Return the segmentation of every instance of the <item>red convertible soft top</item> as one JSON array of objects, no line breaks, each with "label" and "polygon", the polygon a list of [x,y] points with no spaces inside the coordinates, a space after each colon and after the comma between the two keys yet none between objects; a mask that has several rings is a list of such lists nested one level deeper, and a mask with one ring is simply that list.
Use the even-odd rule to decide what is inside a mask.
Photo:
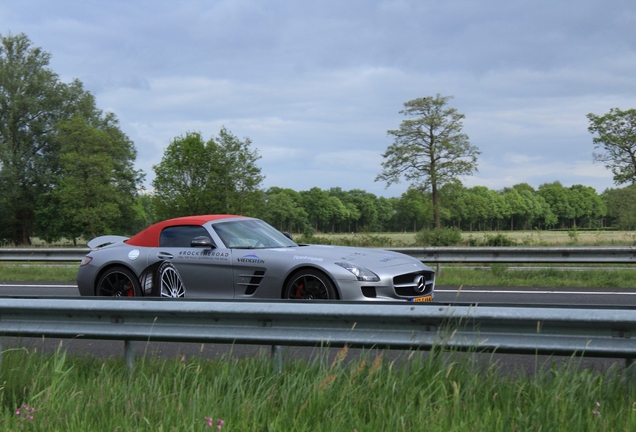
[{"label": "red convertible soft top", "polygon": [[164,228],[171,226],[176,226],[191,225],[200,226],[209,221],[230,218],[239,218],[244,216],[221,214],[211,215],[188,216],[175,218],[156,223],[143,230],[129,239],[125,241],[125,243],[132,246],[149,247],[158,247],[160,234]]}]

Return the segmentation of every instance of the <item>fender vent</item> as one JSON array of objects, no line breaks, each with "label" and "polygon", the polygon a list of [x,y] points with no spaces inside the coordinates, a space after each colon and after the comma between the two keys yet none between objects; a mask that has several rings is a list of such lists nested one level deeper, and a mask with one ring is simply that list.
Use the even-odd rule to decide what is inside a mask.
[{"label": "fender vent", "polygon": [[247,283],[239,283],[239,285],[246,286],[245,295],[252,295],[256,291],[260,284],[264,276],[265,271],[259,270],[251,274],[241,274],[240,277],[250,277],[250,281]]}]

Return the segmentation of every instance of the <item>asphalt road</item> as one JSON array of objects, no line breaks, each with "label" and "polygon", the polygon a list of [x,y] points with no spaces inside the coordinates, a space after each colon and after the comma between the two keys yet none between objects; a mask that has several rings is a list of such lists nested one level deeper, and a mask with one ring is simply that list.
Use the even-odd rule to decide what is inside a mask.
[{"label": "asphalt road", "polygon": [[[465,303],[498,304],[588,305],[636,307],[636,289],[586,288],[488,287],[459,287],[437,286],[435,302],[448,303],[460,302]],[[272,347],[266,346],[180,343],[135,342],[136,355],[163,358],[202,356],[208,358],[230,355],[237,357],[253,356],[261,352],[269,353]],[[3,338],[3,349],[10,347],[23,347],[36,352],[51,352],[56,350],[61,343],[70,354],[89,355],[104,358],[124,355],[124,343],[120,341],[106,341],[77,339],[69,340],[30,338]],[[79,297],[77,286],[71,283],[39,282],[0,282],[0,297]],[[497,361],[504,371],[515,373],[521,371],[531,374],[544,364],[549,365],[553,362],[567,362],[570,358],[545,356],[503,355],[483,355],[483,362]],[[606,370],[613,365],[624,366],[625,359],[598,359],[590,358],[581,360],[578,367]],[[324,354],[324,349],[300,347],[283,347],[283,359],[300,357],[313,358],[320,353]],[[353,358],[365,354],[364,350],[350,350]],[[390,357],[399,359],[405,353],[393,351]],[[333,357],[337,349],[330,349],[327,355]]]},{"label": "asphalt road", "polygon": [[[611,306],[636,307],[636,289],[590,288],[556,288],[534,287],[463,287],[437,286],[435,293],[435,301],[445,303],[461,302],[466,303],[513,304],[578,305],[585,305],[592,306],[596,305]],[[18,296],[23,297],[74,297],[79,296],[76,285],[71,283],[41,282],[0,282],[0,297]]]}]

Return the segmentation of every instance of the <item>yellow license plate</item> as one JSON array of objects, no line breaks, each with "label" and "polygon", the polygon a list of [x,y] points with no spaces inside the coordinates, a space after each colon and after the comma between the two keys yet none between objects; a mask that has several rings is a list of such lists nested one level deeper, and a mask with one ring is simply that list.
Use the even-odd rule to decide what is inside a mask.
[{"label": "yellow license plate", "polygon": [[432,295],[427,295],[429,296],[416,297],[411,300],[414,302],[432,302],[433,300],[433,299]]}]

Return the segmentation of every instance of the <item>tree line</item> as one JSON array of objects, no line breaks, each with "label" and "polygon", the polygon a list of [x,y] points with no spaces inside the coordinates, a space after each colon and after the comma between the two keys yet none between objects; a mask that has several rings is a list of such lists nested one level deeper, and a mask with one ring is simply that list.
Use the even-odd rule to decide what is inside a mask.
[{"label": "tree line", "polygon": [[309,234],[317,232],[356,232],[417,231],[426,228],[453,227],[464,230],[501,230],[565,228],[636,228],[636,170],[628,154],[636,154],[635,137],[624,131],[636,124],[636,110],[613,110],[603,116],[589,115],[591,133],[595,134],[594,144],[601,152],[593,156],[613,171],[616,185],[630,184],[623,188],[609,189],[599,195],[593,188],[579,184],[567,188],[557,181],[534,188],[524,182],[496,192],[482,186],[464,187],[458,177],[475,173],[479,151],[462,131],[463,115],[447,105],[452,97],[438,96],[415,99],[404,104],[405,119],[398,129],[387,131],[395,140],[383,155],[382,169],[376,179],[389,185],[406,179],[411,185],[400,197],[385,198],[362,190],[322,189],[315,187],[305,191],[274,187],[262,189],[264,177],[258,164],[260,156],[249,138],[239,138],[223,127],[217,135],[206,139],[198,132],[188,132],[171,140],[155,170],[151,193],[143,190],[144,173],[134,168],[136,150],[133,142],[121,131],[116,115],[98,109],[93,95],[84,89],[79,79],[65,84],[48,66],[51,54],[32,46],[26,34],[0,36],[0,243],[28,246],[33,236],[52,242],[65,238],[75,241],[105,234],[133,234],[154,222],[183,215],[217,213],[240,214],[262,218],[281,230]]},{"label": "tree line", "polygon": [[[558,181],[543,184],[536,189],[524,182],[496,192],[482,186],[466,187],[458,182],[446,184],[439,191],[439,216],[442,227],[453,227],[466,231],[486,231],[505,230],[617,228],[628,230],[636,229],[636,185],[620,189],[609,189],[599,195],[594,188],[582,185],[565,187]],[[346,191],[339,188],[324,190],[316,187],[306,191],[295,191],[291,189],[274,187],[265,191],[261,207],[255,214],[281,230],[295,232],[323,232],[340,233],[363,232],[415,232],[425,229],[433,229],[437,226],[430,193],[411,188],[398,197],[387,198],[357,189]]]}]

